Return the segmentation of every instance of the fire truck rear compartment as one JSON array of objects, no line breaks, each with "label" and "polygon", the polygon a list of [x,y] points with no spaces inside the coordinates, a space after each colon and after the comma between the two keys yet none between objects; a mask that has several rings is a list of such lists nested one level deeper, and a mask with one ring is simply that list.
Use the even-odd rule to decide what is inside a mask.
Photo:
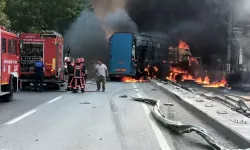
[{"label": "fire truck rear compartment", "polygon": [[36,44],[23,44],[23,48],[21,52],[21,73],[24,74],[33,74],[34,72],[34,66],[35,62],[41,58],[42,56],[43,58],[43,45],[42,43],[38,43]]},{"label": "fire truck rear compartment", "polygon": [[[22,88],[24,88],[30,86],[32,83],[34,86],[35,81],[34,66],[36,61],[43,57],[44,51],[43,43],[24,43],[21,52],[21,72],[20,79]],[[58,89],[58,83],[60,82],[56,77],[50,76],[45,76],[44,79],[44,85],[48,86],[46,87],[51,87],[55,88],[55,85]]]}]

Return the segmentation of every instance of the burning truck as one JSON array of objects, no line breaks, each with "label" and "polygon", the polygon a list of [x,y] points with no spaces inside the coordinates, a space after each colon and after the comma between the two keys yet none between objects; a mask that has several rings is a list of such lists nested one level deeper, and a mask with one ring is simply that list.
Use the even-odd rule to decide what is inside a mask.
[{"label": "burning truck", "polygon": [[[213,82],[209,77],[208,73],[202,67],[201,58],[192,56],[189,45],[183,41],[177,41],[174,39],[168,39],[146,35],[140,35],[132,33],[114,33],[111,37],[109,41],[110,45],[110,52],[109,67],[110,79],[112,80],[115,78],[121,78],[123,82],[146,82],[149,77],[154,78],[158,78],[170,80],[175,82],[182,81],[187,81],[187,80],[210,87],[222,87],[226,86],[226,79],[222,76],[220,81]],[[138,74],[141,76],[138,78]]]}]

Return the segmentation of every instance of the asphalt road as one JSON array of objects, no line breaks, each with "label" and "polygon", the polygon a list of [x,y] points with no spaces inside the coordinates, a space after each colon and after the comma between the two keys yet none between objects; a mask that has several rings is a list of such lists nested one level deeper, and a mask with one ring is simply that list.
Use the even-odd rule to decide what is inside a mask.
[{"label": "asphalt road", "polygon": [[0,126],[0,149],[9,150],[103,150],[195,150],[203,149],[208,150],[212,149],[197,134],[178,135],[169,130],[165,127],[157,123],[152,117],[150,113],[150,106],[139,102],[135,102],[127,98],[118,97],[126,93],[132,96],[139,96],[135,91],[129,91],[113,95],[114,93],[137,87],[141,96],[148,96],[162,100],[162,102],[171,102],[175,104],[171,109],[163,106],[162,109],[164,114],[171,113],[171,119],[179,120],[185,123],[190,123],[200,125],[208,130],[215,139],[225,145],[231,148],[237,147],[221,135],[203,121],[193,116],[194,115],[183,108],[174,100],[160,91],[152,91],[153,86],[148,83],[130,83],[108,82],[106,92],[92,92],[97,88],[92,84],[88,85],[86,93],[77,93],[77,94],[62,92],[45,92],[41,93],[23,92],[16,93],[14,102],[8,103],[1,103],[0,106],[1,121]]}]

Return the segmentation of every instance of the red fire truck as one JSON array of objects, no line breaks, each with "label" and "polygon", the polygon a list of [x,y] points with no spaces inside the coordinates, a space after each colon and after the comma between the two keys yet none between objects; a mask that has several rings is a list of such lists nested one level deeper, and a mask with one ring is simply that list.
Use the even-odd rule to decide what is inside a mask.
[{"label": "red fire truck", "polygon": [[20,57],[21,57],[20,64],[20,88],[23,89],[30,86],[30,84],[35,84],[34,67],[35,61],[40,60],[38,59],[43,58],[43,60],[45,68],[45,72],[44,83],[48,87],[52,88],[56,90],[59,90],[61,86],[62,86],[64,81],[64,77],[62,69],[64,65],[63,62],[64,62],[63,57],[63,39],[62,35],[54,31],[50,30],[46,30],[38,34],[23,33],[19,35],[20,41],[21,52]]},{"label": "red fire truck", "polygon": [[18,89],[19,65],[20,67],[19,60],[19,48],[18,35],[15,34],[10,32],[6,31],[4,27],[0,27],[1,44],[0,53],[0,59],[1,57],[0,66],[1,66],[0,73],[0,84],[1,82],[0,91],[0,96],[3,97],[4,101],[10,102],[13,98],[13,93],[17,91]]}]

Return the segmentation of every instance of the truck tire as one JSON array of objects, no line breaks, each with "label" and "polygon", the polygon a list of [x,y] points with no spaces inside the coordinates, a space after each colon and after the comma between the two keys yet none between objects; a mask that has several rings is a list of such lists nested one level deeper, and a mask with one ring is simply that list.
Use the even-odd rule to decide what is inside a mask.
[{"label": "truck tire", "polygon": [[116,78],[113,76],[109,76],[110,81],[115,81]]},{"label": "truck tire", "polygon": [[25,83],[27,82],[23,83],[25,82],[21,83],[20,88],[22,91],[26,90],[26,87],[31,83]]},{"label": "truck tire", "polygon": [[55,84],[55,90],[60,90],[61,86],[59,84]]},{"label": "truck tire", "polygon": [[9,81],[10,79],[9,84],[7,88],[6,92],[10,92],[10,93],[3,96],[4,101],[7,102],[11,102],[13,99],[14,88],[13,75],[11,75]]}]

